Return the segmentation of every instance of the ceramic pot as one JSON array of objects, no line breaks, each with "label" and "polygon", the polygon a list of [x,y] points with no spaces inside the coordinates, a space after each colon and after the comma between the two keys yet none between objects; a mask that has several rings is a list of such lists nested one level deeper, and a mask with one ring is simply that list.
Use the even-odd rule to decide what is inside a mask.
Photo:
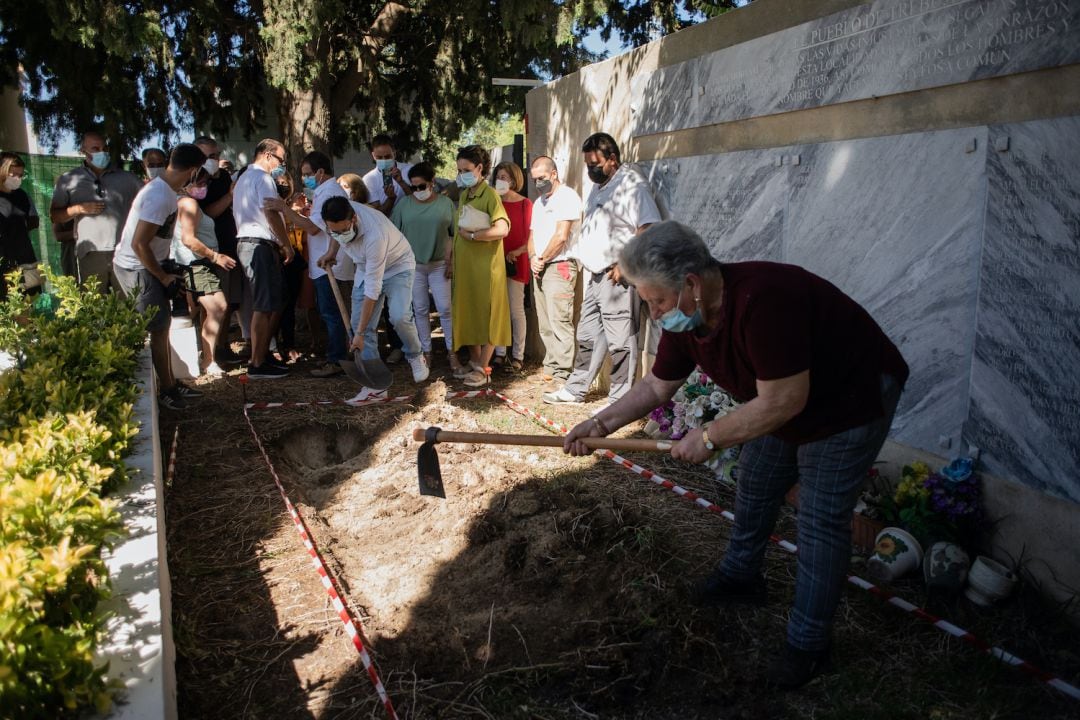
[{"label": "ceramic pot", "polygon": [[879,581],[889,581],[899,578],[920,566],[923,558],[923,551],[917,540],[909,533],[901,528],[887,527],[878,534],[875,540],[874,554],[867,560],[867,571],[870,576]]},{"label": "ceramic pot", "polygon": [[965,591],[966,597],[974,603],[981,606],[986,607],[1009,596],[1018,582],[1017,576],[1009,569],[991,558],[984,556],[978,556],[972,566],[968,576],[968,585]]},{"label": "ceramic pot", "polygon": [[927,553],[923,563],[923,571],[926,584],[929,589],[940,590],[953,595],[963,589],[968,575],[970,564],[970,559],[967,553],[957,544],[941,541],[932,545]]}]

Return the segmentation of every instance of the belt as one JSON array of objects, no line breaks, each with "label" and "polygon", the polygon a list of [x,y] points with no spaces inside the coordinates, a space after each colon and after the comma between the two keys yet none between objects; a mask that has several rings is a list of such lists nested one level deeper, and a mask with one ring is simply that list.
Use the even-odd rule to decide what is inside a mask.
[{"label": "belt", "polygon": [[247,237],[238,237],[237,242],[257,244],[262,244],[272,246],[278,245],[275,241],[263,238]]}]

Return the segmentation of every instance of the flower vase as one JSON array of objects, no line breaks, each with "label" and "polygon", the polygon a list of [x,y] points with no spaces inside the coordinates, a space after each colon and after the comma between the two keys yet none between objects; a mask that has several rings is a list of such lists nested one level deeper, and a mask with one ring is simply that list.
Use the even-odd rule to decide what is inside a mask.
[{"label": "flower vase", "polygon": [[1017,576],[1005,566],[986,556],[978,556],[972,566],[968,575],[968,585],[964,592],[966,597],[974,603],[983,607],[987,607],[1005,598],[1011,594],[1018,581]]},{"label": "flower vase", "polygon": [[921,565],[923,557],[923,549],[915,537],[903,529],[895,527],[887,527],[878,534],[875,540],[874,554],[867,560],[867,573],[878,582],[888,582],[903,576]]},{"label": "flower vase", "polygon": [[927,553],[923,565],[924,579],[928,589],[941,591],[953,595],[962,590],[968,575],[970,564],[970,559],[967,553],[959,546],[949,542],[941,541],[933,544]]}]

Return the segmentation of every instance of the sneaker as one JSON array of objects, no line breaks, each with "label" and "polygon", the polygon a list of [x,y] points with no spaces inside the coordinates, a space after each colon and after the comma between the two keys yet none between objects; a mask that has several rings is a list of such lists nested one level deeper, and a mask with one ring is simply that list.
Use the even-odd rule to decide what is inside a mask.
[{"label": "sneaker", "polygon": [[403,351],[397,348],[393,348],[386,358],[386,363],[390,364],[394,364],[398,363],[405,357]]},{"label": "sneaker", "polygon": [[378,399],[382,399],[387,397],[387,390],[377,390],[363,386],[361,390],[356,396],[345,401],[348,403],[356,403]]},{"label": "sneaker", "polygon": [[429,367],[422,354],[407,359],[412,372],[414,383],[418,383],[422,382],[428,378],[430,374]]},{"label": "sneaker", "polygon": [[717,568],[704,578],[696,583],[691,592],[691,599],[694,604],[703,607],[715,607],[730,604],[744,604],[760,606],[767,603],[767,586],[764,578],[759,575],[748,581],[736,581],[725,575]]},{"label": "sneaker", "polygon": [[185,399],[196,399],[201,398],[205,395],[203,392],[177,381],[174,387],[175,392],[179,393],[179,396]]},{"label": "sneaker", "polygon": [[182,396],[178,393],[175,387],[166,391],[162,391],[159,395],[159,405],[167,409],[177,411],[187,409],[188,405]]},{"label": "sneaker", "polygon": [[326,362],[318,367],[310,371],[310,376],[318,378],[326,378],[335,376],[344,373],[343,369],[336,363]]},{"label": "sneaker", "polygon": [[464,376],[463,381],[466,386],[471,387],[481,387],[489,383],[491,368],[486,368],[478,369],[474,367]]},{"label": "sneaker", "polygon": [[803,650],[793,646],[786,640],[779,657],[770,664],[766,674],[766,683],[780,689],[795,689],[801,687],[819,675],[827,671],[831,668],[830,648],[814,651]]},{"label": "sneaker", "polygon": [[224,369],[219,366],[216,362],[212,362],[205,368],[204,374],[210,377],[219,377],[226,374]]},{"label": "sneaker", "polygon": [[563,387],[556,391],[544,393],[542,397],[543,402],[549,404],[582,404],[583,400],[576,398]]},{"label": "sneaker", "polygon": [[259,366],[248,365],[247,375],[250,379],[271,380],[286,377],[290,374],[288,370],[268,362],[266,362]]}]

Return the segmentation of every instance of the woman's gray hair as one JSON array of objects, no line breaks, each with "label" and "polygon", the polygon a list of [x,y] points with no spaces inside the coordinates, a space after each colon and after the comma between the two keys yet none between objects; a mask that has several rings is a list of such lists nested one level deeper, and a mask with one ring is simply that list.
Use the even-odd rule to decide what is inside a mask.
[{"label": "woman's gray hair", "polygon": [[703,239],[692,229],[676,221],[668,220],[652,225],[639,235],[633,237],[621,251],[618,260],[620,272],[633,284],[644,283],[672,290],[680,289],[689,273],[700,274],[710,268],[719,267],[719,262],[711,254]]}]

